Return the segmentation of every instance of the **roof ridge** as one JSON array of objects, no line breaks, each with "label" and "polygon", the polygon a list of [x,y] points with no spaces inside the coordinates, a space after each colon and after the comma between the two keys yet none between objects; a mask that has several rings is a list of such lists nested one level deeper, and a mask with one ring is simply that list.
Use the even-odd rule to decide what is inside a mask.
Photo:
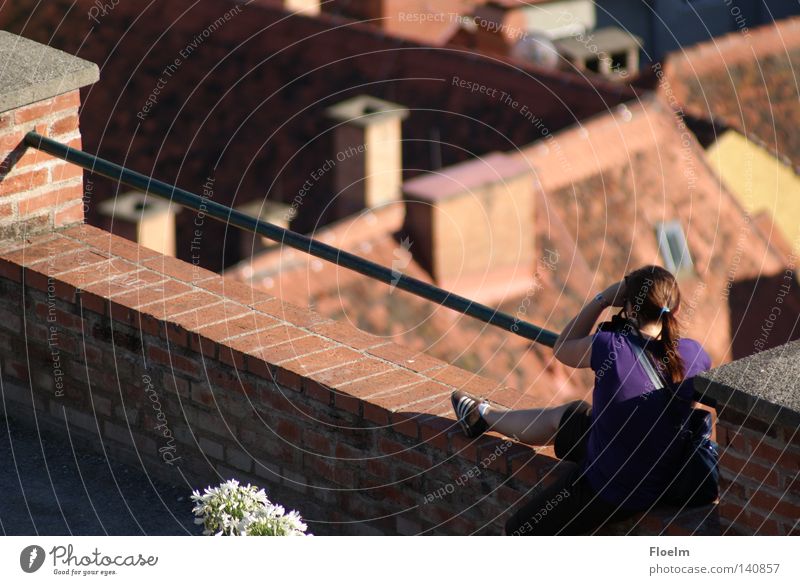
[{"label": "roof ridge", "polygon": [[790,50],[800,46],[800,34],[785,34],[790,32],[800,33],[800,15],[750,29],[733,31],[686,48],[680,48],[668,54],[665,60],[665,67],[679,68],[691,64],[693,70],[697,73],[717,68],[721,65],[726,66],[748,59]]}]

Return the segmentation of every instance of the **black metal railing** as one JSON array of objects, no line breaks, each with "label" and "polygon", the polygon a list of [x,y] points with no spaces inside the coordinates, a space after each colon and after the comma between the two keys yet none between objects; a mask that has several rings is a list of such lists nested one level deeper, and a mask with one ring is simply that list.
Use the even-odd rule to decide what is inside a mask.
[{"label": "black metal railing", "polygon": [[393,286],[532,341],[553,347],[558,335],[500,311],[362,258],[353,254],[292,231],[251,216],[193,193],[129,169],[30,131],[23,139],[26,145],[40,150],[81,167],[91,172],[137,189],[145,193],[166,199],[192,210],[201,211],[207,216],[236,227],[253,232],[280,243]]},{"label": "black metal railing", "polygon": [[[155,196],[167,199],[189,209],[202,212],[207,216],[236,227],[257,233],[272,240],[388,284],[534,342],[553,348],[558,334],[430,284],[399,273],[383,266],[303,235],[251,216],[193,193],[129,169],[33,132],[28,132],[24,139],[25,144],[81,167],[89,171]],[[717,407],[715,401],[696,391],[693,399],[712,407]]]}]

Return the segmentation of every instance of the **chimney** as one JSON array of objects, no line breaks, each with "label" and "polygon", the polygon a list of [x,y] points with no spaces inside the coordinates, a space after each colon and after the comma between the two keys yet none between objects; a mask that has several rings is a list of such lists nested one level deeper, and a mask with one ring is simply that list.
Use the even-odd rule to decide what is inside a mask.
[{"label": "chimney", "polygon": [[518,18],[512,18],[519,9],[504,2],[496,2],[490,1],[484,5],[476,7],[474,12],[476,49],[481,52],[508,55],[514,40],[509,38],[508,30],[514,30],[507,21],[512,20],[517,22]]},{"label": "chimney", "polygon": [[320,14],[320,0],[284,0],[283,5],[285,10],[299,13],[305,16],[314,16]]},{"label": "chimney", "polygon": [[530,287],[534,269],[534,214],[533,203],[535,180],[532,171],[524,160],[499,153],[492,154],[455,165],[436,173],[429,173],[404,182],[406,216],[403,231],[410,239],[410,250],[419,264],[428,271],[439,286],[482,302],[491,302],[522,293]]},{"label": "chimney", "polygon": [[104,229],[148,248],[169,256],[175,256],[176,247],[175,226],[175,211],[169,202],[135,191],[131,191],[117,197],[105,200],[98,207],[99,214],[104,217],[105,221]]},{"label": "chimney", "polygon": [[[386,16],[386,0],[331,0],[323,3],[322,9],[327,13],[344,16],[350,18],[360,20],[367,20],[380,19]],[[378,26],[383,26],[379,20],[378,22],[372,23]],[[407,10],[412,11],[407,7],[403,7]]]},{"label": "chimney", "polygon": [[363,95],[345,101],[327,109],[326,114],[338,123],[333,130],[334,154],[325,164],[334,168],[334,186],[337,199],[334,205],[334,214],[337,219],[349,216],[366,208],[374,208],[400,199],[402,185],[402,144],[401,123],[408,115],[408,109],[400,105],[369,96]]},{"label": "chimney", "polygon": [[0,31],[0,241],[18,240],[64,226],[82,222],[84,218],[83,191],[83,173],[80,168],[23,145],[24,135],[31,130],[76,148],[81,147],[78,117],[80,102],[79,88],[93,83],[99,79],[98,67],[94,64],[50,47],[5,31]]},{"label": "chimney", "polygon": [[[272,200],[256,200],[236,207],[236,209],[252,217],[256,217],[265,222],[273,224],[283,228],[288,229],[295,210],[290,205]],[[246,230],[239,230],[240,238],[240,257],[244,259],[249,258],[264,250],[280,245],[274,241]]]}]

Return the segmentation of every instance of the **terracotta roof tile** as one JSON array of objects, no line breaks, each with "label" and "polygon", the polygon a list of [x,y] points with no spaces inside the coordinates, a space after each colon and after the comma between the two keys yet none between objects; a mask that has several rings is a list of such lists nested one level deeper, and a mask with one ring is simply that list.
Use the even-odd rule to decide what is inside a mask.
[{"label": "terracotta roof tile", "polygon": [[660,85],[661,92],[674,94],[678,106],[697,117],[712,119],[718,123],[733,127],[789,162],[796,169],[800,169],[800,136],[795,130],[800,124],[800,83],[797,78],[800,67],[800,18],[794,17],[751,30],[746,34],[736,32],[671,54],[665,59],[664,77]]}]

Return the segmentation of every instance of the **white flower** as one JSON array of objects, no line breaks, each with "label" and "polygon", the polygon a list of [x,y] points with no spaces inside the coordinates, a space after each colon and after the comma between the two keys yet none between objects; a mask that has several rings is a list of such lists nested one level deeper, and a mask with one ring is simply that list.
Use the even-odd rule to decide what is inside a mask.
[{"label": "white flower", "polygon": [[215,488],[207,487],[202,495],[197,490],[193,491],[191,498],[195,503],[192,511],[197,517],[194,523],[204,525],[204,535],[306,535],[307,526],[298,512],[293,510],[287,514],[282,506],[270,502],[264,490],[249,484],[242,488],[236,479],[232,479]]}]

